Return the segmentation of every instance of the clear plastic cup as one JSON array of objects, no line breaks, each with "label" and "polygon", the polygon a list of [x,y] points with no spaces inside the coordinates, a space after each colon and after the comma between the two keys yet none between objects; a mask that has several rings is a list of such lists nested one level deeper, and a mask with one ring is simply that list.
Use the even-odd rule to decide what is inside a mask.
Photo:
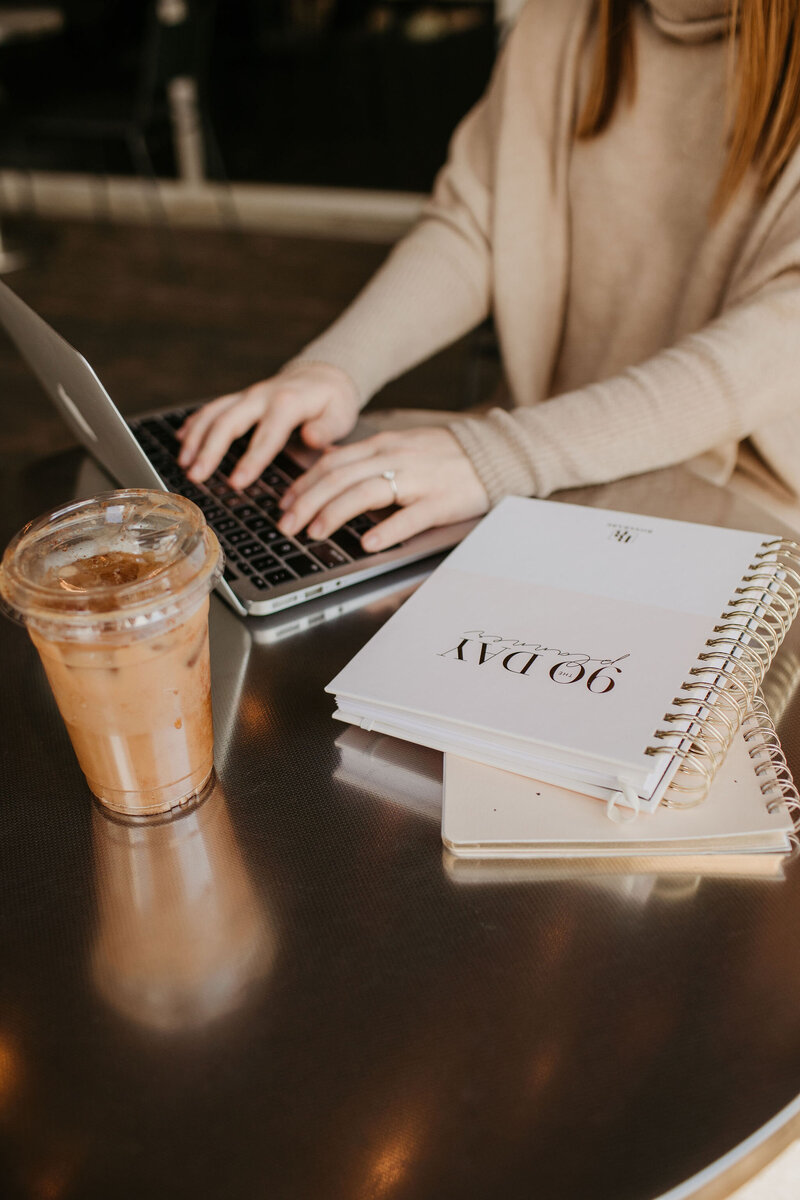
[{"label": "clear plastic cup", "polygon": [[208,636],[209,593],[223,566],[218,542],[198,507],[180,496],[156,491],[131,489],[104,493],[54,509],[25,526],[7,547],[0,568],[0,595],[11,615],[24,623],[37,650],[91,792],[109,809],[127,816],[149,816],[192,805],[208,782],[214,767]]}]

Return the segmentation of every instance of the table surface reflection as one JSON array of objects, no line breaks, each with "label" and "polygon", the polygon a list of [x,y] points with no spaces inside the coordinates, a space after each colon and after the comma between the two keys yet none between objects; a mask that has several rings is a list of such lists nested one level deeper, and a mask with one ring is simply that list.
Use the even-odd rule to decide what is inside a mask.
[{"label": "table surface reflection", "polygon": [[[427,750],[397,749],[334,723],[324,686],[417,584],[421,571],[410,569],[380,586],[305,612],[242,622],[215,599],[212,608],[212,651],[218,780],[204,805],[176,821],[132,828],[109,819],[90,800],[31,644],[9,621],[0,628],[3,725],[0,1028],[0,1196],[84,1200],[312,1198],[630,1200],[693,1194],[715,1174],[713,1165],[795,1101],[800,1091],[799,870],[790,864],[784,880],[658,875],[649,863],[592,873],[575,866],[462,872],[443,855],[439,829],[440,756]],[[665,472],[568,497],[581,502],[757,529],[774,529],[776,522],[681,472]],[[38,465],[16,481],[2,533],[75,491],[88,491],[90,478],[76,454]],[[798,637],[791,634],[767,680],[767,692],[790,762],[800,762],[797,722]]]}]

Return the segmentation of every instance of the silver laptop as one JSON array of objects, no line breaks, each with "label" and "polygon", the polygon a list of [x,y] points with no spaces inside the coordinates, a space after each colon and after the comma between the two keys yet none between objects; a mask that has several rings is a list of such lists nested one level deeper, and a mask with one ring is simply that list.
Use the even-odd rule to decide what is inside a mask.
[{"label": "silver laptop", "polygon": [[291,539],[277,530],[280,494],[312,463],[314,455],[301,446],[287,446],[254,484],[240,492],[232,489],[227,477],[248,441],[245,436],[233,444],[215,473],[203,485],[190,482],[176,462],[179,445],[174,433],[191,409],[177,409],[125,420],[86,360],[4,284],[0,282],[0,322],[81,442],[121,486],[162,489],[182,494],[200,506],[226,553],[226,568],[217,590],[239,614],[265,615],[325,595],[450,548],[462,538],[475,522],[464,522],[431,530],[386,551],[368,555],[360,546],[360,536],[382,516],[369,512],[355,518],[326,540],[313,540],[303,531]]}]

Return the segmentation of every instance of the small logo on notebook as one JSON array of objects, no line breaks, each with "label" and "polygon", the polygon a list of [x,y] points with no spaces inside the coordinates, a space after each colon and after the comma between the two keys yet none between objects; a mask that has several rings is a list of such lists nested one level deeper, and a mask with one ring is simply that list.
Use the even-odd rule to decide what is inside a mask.
[{"label": "small logo on notebook", "polygon": [[633,542],[641,533],[650,534],[652,530],[644,528],[609,523],[608,527],[610,531],[609,536],[609,540],[614,540],[621,544],[627,544]]}]

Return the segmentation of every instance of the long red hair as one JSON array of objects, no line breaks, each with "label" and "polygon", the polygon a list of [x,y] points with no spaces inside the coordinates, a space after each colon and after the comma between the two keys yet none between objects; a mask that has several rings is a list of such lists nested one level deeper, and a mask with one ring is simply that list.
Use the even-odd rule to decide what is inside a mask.
[{"label": "long red hair", "polygon": [[[768,192],[800,141],[800,17],[797,0],[733,0],[731,24],[731,66],[729,76],[729,105],[731,114],[728,152],[712,208],[712,216],[721,213],[751,167],[756,170],[762,195]],[[596,0],[597,41],[588,92],[578,123],[577,134],[581,139],[595,136],[608,126],[621,93],[634,95],[636,70],[633,29],[633,9],[638,0]]]}]

